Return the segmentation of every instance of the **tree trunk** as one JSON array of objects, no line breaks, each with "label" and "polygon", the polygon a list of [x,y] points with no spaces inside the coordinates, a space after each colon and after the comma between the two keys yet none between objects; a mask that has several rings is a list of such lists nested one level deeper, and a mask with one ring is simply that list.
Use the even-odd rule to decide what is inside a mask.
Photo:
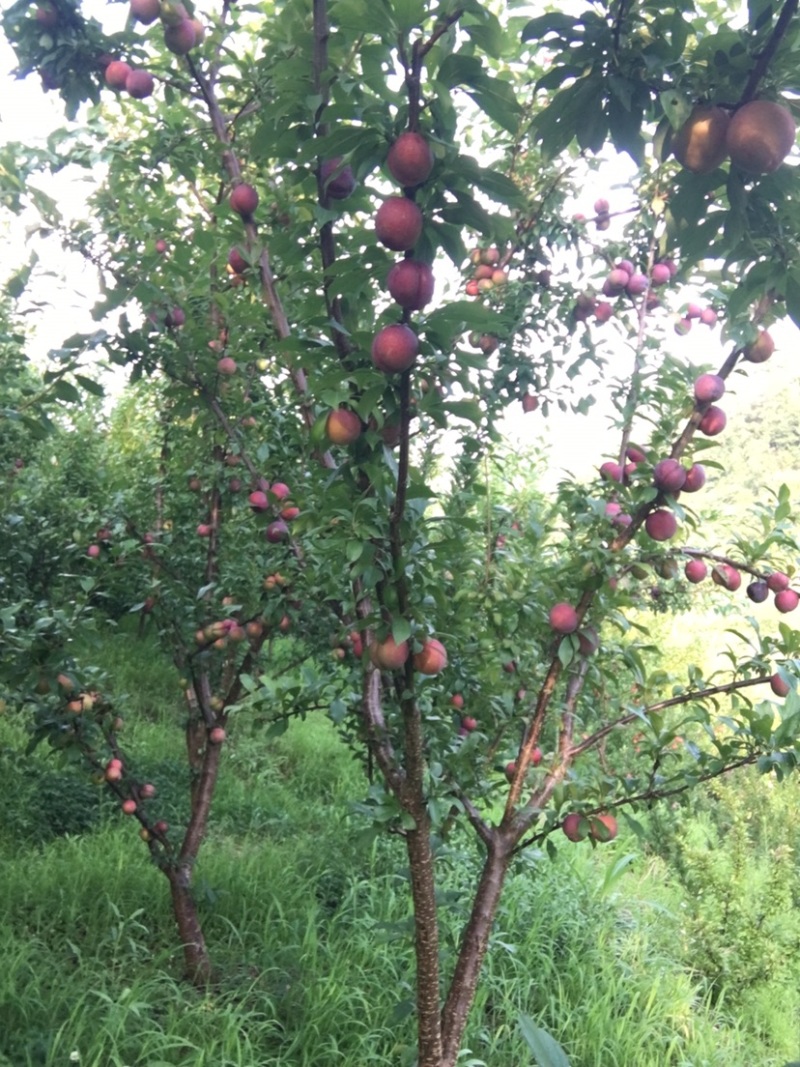
[{"label": "tree trunk", "polygon": [[191,814],[178,854],[169,852],[161,865],[170,884],[173,913],[183,946],[187,979],[197,986],[202,987],[208,984],[212,976],[211,962],[191,888],[194,866],[205,835],[220,764],[221,745],[210,743],[209,730],[193,709],[190,702],[190,714],[186,729],[186,739],[193,776],[191,787]]},{"label": "tree trunk", "polygon": [[442,1013],[442,1056],[436,1067],[455,1067],[469,1012],[474,1000],[477,984],[511,857],[511,842],[496,829],[492,836],[469,920],[464,930],[458,958]]},{"label": "tree trunk", "polygon": [[196,907],[191,891],[191,868],[183,864],[176,866],[168,866],[165,871],[170,884],[173,912],[183,947],[187,979],[195,986],[204,987],[210,982],[212,975],[211,963]]},{"label": "tree trunk", "polygon": [[418,1067],[442,1067],[442,1053],[440,1006],[438,921],[436,910],[434,866],[427,811],[418,817],[416,828],[407,834],[406,843],[410,866],[414,915],[416,971],[416,994],[418,1037]]}]

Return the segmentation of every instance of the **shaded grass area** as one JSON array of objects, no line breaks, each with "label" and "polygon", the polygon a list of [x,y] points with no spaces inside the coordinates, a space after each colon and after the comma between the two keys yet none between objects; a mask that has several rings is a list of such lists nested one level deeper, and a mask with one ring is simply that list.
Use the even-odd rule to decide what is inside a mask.
[{"label": "shaded grass area", "polygon": [[[126,821],[77,770],[57,764],[45,750],[20,760],[21,722],[11,713],[0,721],[2,831],[0,878],[0,1066],[59,1067],[76,1061],[85,1067],[363,1067],[413,1064],[413,958],[404,853],[399,840],[367,840],[362,820],[349,816],[349,804],[365,791],[361,769],[324,718],[298,722],[281,739],[269,741],[236,721],[230,733],[209,836],[196,871],[196,888],[219,981],[202,993],[184,985],[164,877],[150,864],[132,820]],[[540,856],[522,859],[509,880],[461,1061],[473,1067],[521,1067],[532,1060],[516,1026],[519,1011],[531,1015],[566,1047],[573,1067],[778,1067],[798,1054],[797,1000],[764,982],[731,1009],[725,987],[711,1001],[708,982],[692,972],[684,920],[687,897],[659,859],[625,837],[599,850],[565,845],[555,862]],[[179,703],[162,697],[169,670],[156,667],[129,690],[125,734],[144,775],[156,783],[166,816],[178,822],[184,799]],[[455,839],[443,854],[440,893],[443,968],[448,972],[469,903],[474,857],[470,841]]]}]

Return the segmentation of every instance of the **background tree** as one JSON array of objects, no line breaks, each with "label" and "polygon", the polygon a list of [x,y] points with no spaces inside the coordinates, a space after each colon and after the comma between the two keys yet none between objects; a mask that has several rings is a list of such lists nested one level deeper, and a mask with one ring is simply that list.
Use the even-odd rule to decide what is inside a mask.
[{"label": "background tree", "polygon": [[[102,80],[124,94],[102,128],[107,172],[84,223],[63,231],[64,241],[98,264],[106,291],[96,315],[137,303],[103,345],[112,362],[165,383],[159,404],[161,448],[152,480],[152,541],[133,517],[121,513],[123,554],[138,545],[151,567],[154,615],[190,685],[189,739],[197,733],[197,806],[174,867],[164,834],[145,824],[149,846],[188,902],[188,876],[205,826],[226,718],[246,692],[265,631],[240,652],[212,647],[243,622],[263,622],[263,605],[241,560],[256,535],[253,509],[268,517],[267,538],[303,585],[308,645],[321,646],[320,629],[355,652],[361,697],[333,705],[349,736],[363,745],[382,786],[369,792],[376,818],[403,839],[408,858],[414,914],[419,1065],[449,1067],[456,1062],[505,880],[515,857],[561,828],[570,840],[608,841],[617,834],[617,816],[752,763],[783,776],[797,759],[796,630],[761,636],[726,678],[705,678],[697,668],[675,686],[663,668],[651,669],[629,617],[652,570],[669,583],[685,564],[690,584],[710,569],[717,585],[735,593],[747,573],[754,603],[774,594],[778,613],[798,606],[788,492],[781,491],[759,537],[727,552],[675,543],[679,526],[695,538],[702,526],[686,497],[704,486],[703,452],[726,427],[720,401],[732,376],[771,357],[769,327],[783,307],[798,320],[794,170],[782,163],[794,143],[794,122],[780,92],[790,84],[796,5],[757,6],[736,31],[709,8],[657,11],[633,3],[522,19],[478,5],[315,3],[261,6],[258,36],[246,11],[192,12],[170,2],[131,11],[140,22],[111,37],[66,3],[45,20],[20,2],[4,18],[24,72],[38,68],[69,105],[98,93]],[[597,457],[599,479],[562,482],[553,503],[505,522],[487,472],[507,405],[585,410],[600,387],[609,391],[620,436],[614,455]],[[474,896],[457,948],[442,961],[436,882],[446,840],[470,826],[477,840]],[[599,196],[591,221],[563,218],[569,191],[595,173],[605,144],[627,153],[637,167],[626,190],[620,239],[603,239],[616,208]],[[729,355],[706,376],[664,347],[667,334],[718,326]],[[645,732],[647,761],[623,773],[608,758],[624,729]],[[200,494],[204,559],[185,547],[192,520],[181,481]],[[463,296],[432,301],[447,258],[462,273]],[[258,479],[291,487],[301,514],[290,520]],[[222,477],[233,458],[247,473],[248,505]],[[714,305],[683,304],[680,282],[706,287]],[[97,128],[73,136],[72,154],[97,152]],[[231,625],[215,610],[221,593],[234,596]],[[21,154],[17,176],[53,161]],[[770,680],[783,710],[761,699]],[[489,168],[460,149],[469,140]]]}]

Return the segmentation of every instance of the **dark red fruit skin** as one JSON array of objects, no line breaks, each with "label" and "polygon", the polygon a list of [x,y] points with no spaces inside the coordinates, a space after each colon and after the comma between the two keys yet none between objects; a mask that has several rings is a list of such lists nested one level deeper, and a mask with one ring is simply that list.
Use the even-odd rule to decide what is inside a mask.
[{"label": "dark red fruit skin", "polygon": [[787,575],[782,572],[776,571],[770,574],[766,579],[766,583],[770,591],[776,593],[783,591],[789,587],[790,581]]},{"label": "dark red fruit skin", "polygon": [[755,603],[762,603],[769,597],[769,589],[766,583],[762,581],[754,581],[747,586],[746,590],[746,594],[751,601]]},{"label": "dark red fruit skin", "polygon": [[236,274],[243,274],[248,268],[248,264],[237,248],[232,248],[229,253],[228,258],[228,263]]},{"label": "dark red fruit skin", "polygon": [[556,604],[550,609],[549,616],[549,621],[550,625],[557,633],[564,634],[572,633],[578,628],[579,622],[577,613],[571,605],[566,603],[561,602]]},{"label": "dark red fruit skin", "polygon": [[714,583],[723,587],[732,592],[736,591],[740,588],[742,579],[741,574],[736,568],[729,564],[721,563],[715,566],[712,571],[712,579]]},{"label": "dark red fruit skin", "polygon": [[677,522],[672,512],[662,509],[657,509],[649,514],[645,521],[645,528],[648,535],[655,540],[660,541],[669,540],[677,532]]},{"label": "dark red fruit skin", "polygon": [[720,376],[711,374],[703,374],[696,379],[694,386],[694,392],[695,398],[699,403],[713,402],[722,398],[725,392],[725,381]]},{"label": "dark red fruit skin", "polygon": [[726,425],[726,416],[724,412],[721,408],[711,405],[707,410],[700,421],[698,427],[699,431],[707,436],[716,436],[724,430]]},{"label": "dark red fruit skin", "polygon": [[702,560],[692,559],[685,566],[684,572],[688,581],[693,584],[697,584],[706,578],[708,572],[705,564]]},{"label": "dark red fruit skin", "polygon": [[394,300],[403,308],[409,310],[420,310],[432,300],[434,288],[434,277],[431,268],[425,263],[410,259],[403,259],[391,269],[387,278],[387,287]]},{"label": "dark red fruit skin", "polygon": [[389,150],[387,161],[388,169],[397,182],[408,189],[426,181],[430,174],[434,164],[434,158],[429,143],[421,134],[409,131],[400,135]]},{"label": "dark red fruit skin", "polygon": [[700,464],[694,464],[687,473],[686,479],[683,485],[683,491],[690,493],[695,492],[702,488],[705,484],[706,480],[705,468]]},{"label": "dark red fruit skin", "polygon": [[383,202],[376,213],[375,220],[375,230],[378,240],[393,251],[409,251],[415,246],[422,232],[423,224],[422,212],[414,202],[404,197],[390,197]]},{"label": "dark red fruit skin", "polygon": [[786,589],[776,594],[774,599],[775,607],[782,613],[787,613],[795,610],[800,602],[800,596],[792,589]]},{"label": "dark red fruit skin", "polygon": [[409,369],[414,363],[418,350],[418,340],[416,334],[407,326],[403,324],[396,324],[382,328],[373,341],[371,354],[375,367],[385,373],[399,373]]},{"label": "dark red fruit skin", "polygon": [[144,99],[152,94],[154,87],[154,81],[153,77],[149,72],[137,69],[130,72],[126,78],[125,87],[130,96],[136,99]]},{"label": "dark red fruit skin", "polygon": [[343,200],[348,198],[355,190],[357,184],[352,170],[349,165],[342,166],[342,157],[336,157],[332,159],[323,161],[320,170],[320,176],[324,190],[329,198],[336,200]]},{"label": "dark red fruit skin", "polygon": [[677,460],[667,458],[656,464],[654,470],[654,483],[657,488],[667,493],[674,493],[679,491],[685,484],[687,473]]},{"label": "dark red fruit skin", "polygon": [[256,209],[259,200],[257,191],[251,186],[245,183],[241,183],[234,188],[230,195],[229,203],[232,209],[237,213],[244,218],[250,217]]}]

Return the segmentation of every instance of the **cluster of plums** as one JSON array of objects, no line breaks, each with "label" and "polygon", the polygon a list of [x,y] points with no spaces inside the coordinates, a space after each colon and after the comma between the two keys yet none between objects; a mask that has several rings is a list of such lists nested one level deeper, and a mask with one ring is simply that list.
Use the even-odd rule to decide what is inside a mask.
[{"label": "cluster of plums", "polygon": [[744,104],[731,113],[730,109],[712,105],[703,105],[695,108],[686,122],[674,137],[672,149],[677,160],[687,169],[698,174],[709,174],[729,158],[736,167],[751,175],[762,175],[771,173],[777,169],[789,153],[795,142],[796,126],[790,111],[782,105],[769,100],[754,100]]},{"label": "cluster of plums", "polygon": [[[201,42],[205,33],[205,28],[199,20],[190,16],[183,4],[174,0],[131,0],[130,13],[131,19],[148,26],[160,18],[163,28],[165,46],[176,55],[185,55]],[[124,61],[112,58],[105,67],[104,79],[107,86],[117,90],[123,90],[136,99],[143,99],[150,96],[154,89],[154,79],[150,71],[132,67]]]},{"label": "cluster of plums", "polygon": [[[392,251],[405,252],[406,256],[390,270],[386,284],[390,295],[405,312],[421,310],[433,297],[434,279],[430,266],[411,255],[422,233],[423,219],[421,210],[409,195],[386,198],[376,212],[375,231],[379,241]],[[407,194],[427,180],[433,168],[434,158],[429,142],[419,132],[407,131],[398,137],[389,150],[387,165],[390,173]],[[383,327],[373,339],[371,354],[374,366],[385,373],[401,373],[411,368],[418,354],[418,337],[405,322]]]},{"label": "cluster of plums", "polygon": [[469,258],[472,269],[471,274],[465,285],[465,292],[468,296],[477,297],[498,287],[505,285],[508,280],[508,272],[500,264],[501,257],[498,249],[493,246],[485,249],[476,248],[471,251]]},{"label": "cluster of plums", "polygon": [[[413,251],[421,235],[424,222],[422,212],[410,195],[387,197],[377,210],[374,221],[376,236],[383,245],[393,251],[407,253],[389,272],[385,283],[390,295],[405,313],[422,310],[433,298],[434,276],[429,264],[413,257]],[[425,182],[433,169],[434,157],[428,141],[418,132],[406,131],[398,137],[389,150],[387,164],[389,172],[408,194]],[[385,374],[401,373],[410,369],[418,353],[418,335],[404,322],[383,327],[373,339],[371,350],[373,365]],[[360,417],[349,408],[341,407],[329,413],[325,427],[328,438],[333,444],[348,445],[358,439],[363,429]],[[341,158],[322,163],[321,178],[325,194],[334,199],[344,199],[354,189],[354,180],[349,168],[343,166]]]},{"label": "cluster of plums", "polygon": [[[370,657],[374,665],[382,670],[397,670],[403,667],[412,653],[408,641],[398,642],[390,635],[382,641],[374,641],[369,647]],[[420,650],[412,655],[414,670],[426,675],[436,675],[445,669],[448,664],[447,652],[442,642],[435,638],[430,637],[422,639]]]}]

